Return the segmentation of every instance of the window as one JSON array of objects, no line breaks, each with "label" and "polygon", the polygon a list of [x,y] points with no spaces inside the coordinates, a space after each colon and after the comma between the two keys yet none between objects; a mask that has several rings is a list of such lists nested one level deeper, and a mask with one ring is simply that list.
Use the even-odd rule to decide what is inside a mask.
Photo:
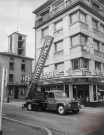
[{"label": "window", "polygon": [[58,70],[60,72],[64,72],[64,63],[58,63],[56,64],[55,65],[55,70]]},{"label": "window", "polygon": [[84,46],[85,46],[87,41],[87,37],[83,35],[81,35],[80,38],[80,44]]},{"label": "window", "polygon": [[22,40],[22,36],[20,35],[18,35],[18,40]]},{"label": "window", "polygon": [[80,12],[80,21],[84,23],[86,23],[86,15]]},{"label": "window", "polygon": [[95,62],[95,70],[101,70],[101,63],[99,62]]},{"label": "window", "polygon": [[63,50],[63,41],[58,41],[60,42],[55,43],[55,52],[58,52]]},{"label": "window", "polygon": [[76,59],[72,60],[72,69],[76,70],[80,69],[80,59]]},{"label": "window", "polygon": [[49,98],[55,98],[54,95],[54,93],[53,92],[49,92],[48,97]]},{"label": "window", "polygon": [[78,21],[78,17],[77,12],[71,15],[71,24],[76,23]]},{"label": "window", "polygon": [[11,57],[10,60],[11,61],[13,61],[15,59]]},{"label": "window", "polygon": [[21,75],[21,82],[25,82],[25,75]]},{"label": "window", "polygon": [[98,22],[94,20],[92,20],[92,27],[97,30],[98,30]]},{"label": "window", "polygon": [[83,69],[87,69],[88,71],[89,67],[89,60],[87,59],[82,58],[80,59],[76,59],[72,60],[72,69],[76,70]]},{"label": "window", "polygon": [[100,29],[101,33],[104,33],[104,26],[102,25],[101,24]]},{"label": "window", "polygon": [[104,54],[104,43],[102,43],[102,51]]},{"label": "window", "polygon": [[13,78],[13,74],[9,74],[9,82],[13,82],[14,81]]},{"label": "window", "polygon": [[89,69],[89,60],[87,59],[81,59],[82,67],[84,69]]},{"label": "window", "polygon": [[55,31],[59,31],[59,30],[63,29],[63,20],[61,20],[55,23]]},{"label": "window", "polygon": [[94,48],[96,51],[99,51],[99,42],[95,40],[93,40]]},{"label": "window", "polygon": [[43,72],[44,75],[49,73],[49,66],[45,66],[47,67],[44,67]]},{"label": "window", "polygon": [[25,64],[21,64],[21,71],[25,71]]},{"label": "window", "polygon": [[48,30],[49,30],[47,26],[46,28],[42,29],[42,38],[46,37],[48,34]]},{"label": "window", "polygon": [[73,36],[72,39],[72,47],[73,47],[79,44],[79,36],[77,35],[75,36]]},{"label": "window", "polygon": [[25,63],[25,60],[22,60],[23,63]]},{"label": "window", "polygon": [[13,62],[9,62],[9,69],[14,70],[14,63]]}]

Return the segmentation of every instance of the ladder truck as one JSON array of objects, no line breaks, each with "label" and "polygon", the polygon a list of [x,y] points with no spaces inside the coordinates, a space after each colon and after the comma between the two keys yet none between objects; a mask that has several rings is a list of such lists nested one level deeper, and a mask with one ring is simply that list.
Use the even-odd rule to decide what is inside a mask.
[{"label": "ladder truck", "polygon": [[37,88],[38,86],[38,82],[43,68],[49,52],[53,41],[53,37],[49,36],[47,36],[45,40],[44,44],[39,57],[31,80],[30,90],[28,94],[28,99],[30,100],[27,100],[25,104],[22,105],[22,109],[25,108],[27,108],[29,111],[34,110],[50,110],[57,111],[60,115],[64,115],[67,111],[72,111],[74,113],[78,113],[80,109],[80,103],[78,101],[74,101],[68,98],[65,92],[66,91],[59,90],[55,90],[47,91],[43,94],[42,92],[38,92]]},{"label": "ladder truck", "polygon": [[[44,66],[49,52],[53,41],[53,37],[48,35],[49,36],[46,36],[42,49],[40,55],[36,64],[34,72],[32,76],[31,83],[30,81],[30,86],[28,95],[28,99],[40,98],[39,97],[39,92],[37,91],[38,83],[40,77]],[[43,93],[40,93],[40,97],[41,95]]]}]

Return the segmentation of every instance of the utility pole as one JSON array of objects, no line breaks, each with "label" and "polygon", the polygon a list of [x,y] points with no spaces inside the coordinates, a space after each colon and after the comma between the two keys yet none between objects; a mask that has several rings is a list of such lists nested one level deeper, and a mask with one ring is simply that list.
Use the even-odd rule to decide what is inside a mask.
[{"label": "utility pole", "polygon": [[0,115],[0,135],[2,135],[2,113],[3,103],[3,99],[4,87],[4,73],[5,71],[3,67],[2,76],[2,80],[1,93],[1,102]]}]

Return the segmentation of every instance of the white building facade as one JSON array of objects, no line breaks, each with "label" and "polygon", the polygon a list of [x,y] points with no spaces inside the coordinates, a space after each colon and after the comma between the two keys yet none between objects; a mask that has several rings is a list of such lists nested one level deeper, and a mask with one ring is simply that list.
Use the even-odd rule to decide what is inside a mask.
[{"label": "white building facade", "polygon": [[39,81],[39,87],[43,91],[53,89],[60,89],[64,90],[71,99],[75,98],[80,99],[84,104],[86,101],[91,102],[99,102],[103,99],[104,81],[104,6],[97,1],[89,0],[49,0],[42,5],[33,12],[36,17],[34,29],[35,29],[35,45],[36,49],[35,56],[36,61],[37,61],[43,45],[45,37],[49,35],[55,38],[45,64],[42,75]]}]

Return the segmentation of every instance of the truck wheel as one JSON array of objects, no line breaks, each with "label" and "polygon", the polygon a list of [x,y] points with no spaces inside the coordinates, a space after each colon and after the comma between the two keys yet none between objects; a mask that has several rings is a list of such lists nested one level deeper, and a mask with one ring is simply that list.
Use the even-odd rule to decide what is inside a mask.
[{"label": "truck wheel", "polygon": [[27,107],[27,108],[30,112],[33,108],[31,103],[29,103]]},{"label": "truck wheel", "polygon": [[57,110],[60,115],[64,115],[65,114],[65,110],[63,105],[59,105],[57,109]]},{"label": "truck wheel", "polygon": [[73,110],[71,111],[75,114],[79,112],[79,109],[75,110]]}]

